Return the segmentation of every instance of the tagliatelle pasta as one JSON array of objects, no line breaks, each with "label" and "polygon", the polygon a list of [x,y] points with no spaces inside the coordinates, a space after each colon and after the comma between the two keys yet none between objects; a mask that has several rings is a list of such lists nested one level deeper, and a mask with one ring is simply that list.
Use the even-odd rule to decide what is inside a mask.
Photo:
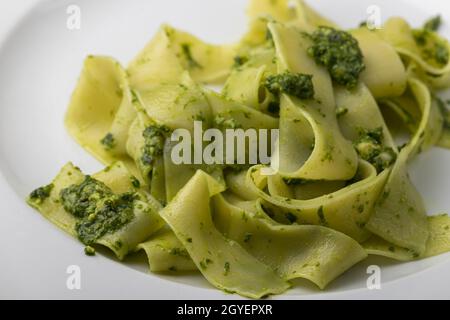
[{"label": "tagliatelle pasta", "polygon": [[[315,11],[302,0],[295,1],[292,7],[287,0],[250,0],[248,31],[238,43],[223,45],[208,44],[192,35],[165,25],[126,68],[112,58],[92,55],[87,58],[66,115],[66,127],[74,139],[107,167],[96,175],[87,175],[69,162],[51,183],[32,192],[26,201],[53,224],[84,243],[86,255],[94,255],[96,246],[106,246],[121,260],[136,252],[146,253],[151,273],[199,272],[212,286],[253,299],[283,293],[292,286],[291,279],[305,278],[321,289],[371,254],[401,261],[423,259],[450,251],[450,218],[446,215],[428,216],[423,200],[409,178],[408,166],[417,156],[435,146],[450,147],[450,113],[436,90],[450,87],[450,45],[437,33],[438,19],[415,30],[402,18],[392,18],[379,30],[371,30],[364,26],[347,32]],[[399,131],[408,135],[406,143],[400,147],[397,141]],[[222,85],[218,93],[205,85]]]}]

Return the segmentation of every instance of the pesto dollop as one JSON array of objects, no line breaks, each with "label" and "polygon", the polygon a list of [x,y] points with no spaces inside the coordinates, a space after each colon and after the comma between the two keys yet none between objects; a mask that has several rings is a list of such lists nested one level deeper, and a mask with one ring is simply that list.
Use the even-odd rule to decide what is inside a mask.
[{"label": "pesto dollop", "polygon": [[373,165],[377,170],[377,172],[381,172],[393,165],[397,158],[397,154],[392,148],[388,148],[383,146],[383,128],[377,128],[372,130],[363,130],[360,134],[360,138],[355,144],[355,148],[359,155],[363,160],[367,161]]},{"label": "pesto dollop", "polygon": [[50,195],[52,190],[53,190],[54,186],[53,184],[49,184],[49,185],[41,187],[31,192],[31,194],[29,196],[29,200],[34,203],[40,205],[38,204],[42,204]]},{"label": "pesto dollop", "polygon": [[111,189],[101,182],[87,175],[84,181],[78,185],[73,185],[62,190],[60,194],[61,203],[66,211],[78,219],[75,228],[78,237],[80,241],[89,246],[108,233],[113,233],[119,230],[127,224],[134,218],[133,205],[136,195],[129,193],[118,195],[114,194]]},{"label": "pesto dollop", "polygon": [[265,81],[265,86],[267,90],[276,96],[278,96],[283,93],[293,96],[300,99],[312,99],[315,93],[311,75],[301,74],[296,74],[286,71],[284,73],[267,77]]},{"label": "pesto dollop", "polygon": [[108,233],[113,233],[119,230],[130,222],[131,222],[134,217],[133,207],[134,195],[130,194],[125,194],[123,195],[114,195],[100,201],[95,212],[79,222],[76,226],[78,237],[83,243],[88,245],[95,243],[95,241],[101,238]]},{"label": "pesto dollop", "polygon": [[310,37],[314,44],[308,49],[308,54],[315,59],[316,63],[325,66],[328,70],[334,82],[350,89],[356,87],[361,72],[365,70],[364,57],[357,41],[350,33],[329,27],[319,27]]},{"label": "pesto dollop", "polygon": [[102,199],[109,197],[113,195],[112,191],[103,183],[94,179],[87,175],[81,184],[71,186],[60,191],[61,202],[65,210],[77,218],[84,218],[95,212],[98,204]]},{"label": "pesto dollop", "polygon": [[144,141],[144,145],[142,151],[141,162],[146,166],[152,166],[156,158],[163,155],[165,141],[170,131],[167,127],[163,126],[153,125],[146,128],[143,133]]}]

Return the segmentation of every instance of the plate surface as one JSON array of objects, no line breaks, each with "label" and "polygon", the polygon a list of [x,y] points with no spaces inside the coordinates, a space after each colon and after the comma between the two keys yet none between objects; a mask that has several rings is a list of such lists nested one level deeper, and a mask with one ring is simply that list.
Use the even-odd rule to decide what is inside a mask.
[{"label": "plate surface", "polygon": [[[125,264],[117,263],[107,252],[90,259],[83,254],[82,246],[46,221],[25,205],[23,200],[32,189],[49,181],[67,161],[72,161],[88,173],[101,169],[101,165],[74,143],[64,130],[63,117],[86,55],[97,54],[114,56],[125,65],[151,38],[161,24],[166,22],[193,33],[210,42],[219,43],[236,41],[246,29],[245,0],[212,1],[208,0],[132,0],[67,0],[39,1],[1,1],[0,9],[0,144],[0,298],[77,299],[109,298],[128,299],[237,299],[236,295],[227,295],[209,286],[207,282],[197,275],[169,276],[148,274],[142,255],[134,257]],[[360,264],[337,280],[327,291],[321,292],[306,281],[299,281],[294,289],[277,298],[304,299],[450,298],[450,254],[426,260],[403,264],[373,258]],[[401,15],[417,26],[438,11],[450,20],[450,3],[446,1],[358,0],[315,0],[313,6],[345,27],[355,26],[367,18],[367,7],[378,4],[383,20],[394,15]],[[450,210],[450,167],[450,152],[436,149],[416,160],[411,169],[413,179],[424,197],[430,213],[442,213]],[[381,266],[382,289],[369,291],[366,287],[368,265]],[[79,265],[81,272],[81,290],[70,290],[66,287],[68,266]],[[67,26],[69,5],[77,5],[81,10],[81,30],[71,30]],[[450,29],[446,25],[443,32],[450,37]]]}]

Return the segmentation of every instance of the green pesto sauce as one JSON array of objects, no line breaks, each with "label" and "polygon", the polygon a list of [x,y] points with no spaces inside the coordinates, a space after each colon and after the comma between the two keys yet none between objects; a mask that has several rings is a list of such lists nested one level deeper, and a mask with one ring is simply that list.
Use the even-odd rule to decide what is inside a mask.
[{"label": "green pesto sauce", "polygon": [[114,134],[108,133],[106,135],[100,142],[105,149],[108,150],[112,150],[116,145],[116,141],[113,135]]},{"label": "green pesto sauce", "polygon": [[354,144],[356,150],[361,158],[370,163],[376,168],[378,172],[381,172],[394,164],[397,158],[396,152],[391,148],[383,147],[383,131],[382,127],[371,130],[363,130],[361,131],[359,140]]},{"label": "green pesto sauce", "polygon": [[89,176],[86,176],[84,180],[81,184],[71,186],[60,191],[60,196],[61,202],[65,210],[77,218],[85,218],[96,211],[98,202],[103,199],[113,195],[112,191],[104,184],[96,180]]},{"label": "green pesto sauce", "polygon": [[39,188],[31,192],[31,194],[29,196],[29,200],[35,204],[41,204],[50,196],[52,189],[53,191],[54,186],[53,184],[49,184],[49,185],[42,187]]},{"label": "green pesto sauce", "polygon": [[127,193],[120,195],[116,195],[103,183],[94,179],[90,176],[86,176],[84,181],[78,185],[73,185],[62,190],[60,194],[60,199],[64,209],[78,219],[75,227],[79,240],[89,246],[108,233],[113,233],[122,228],[134,218],[133,205],[136,195]]},{"label": "green pesto sauce", "polygon": [[310,37],[314,43],[308,50],[308,54],[315,59],[316,63],[325,66],[328,70],[334,82],[351,89],[357,86],[360,74],[365,70],[364,57],[357,41],[350,33],[334,29],[330,27],[319,27]]},{"label": "green pesto sauce", "polygon": [[282,74],[275,75],[267,77],[265,81],[265,86],[268,90],[270,92],[276,96],[278,96],[283,93],[293,96],[300,99],[312,99],[315,94],[314,86],[312,80],[312,76],[304,74],[295,74],[287,71]]},{"label": "green pesto sauce", "polygon": [[144,141],[144,145],[142,148],[142,152],[141,161],[143,165],[148,166],[153,166],[155,159],[163,155],[165,141],[170,131],[167,127],[163,126],[154,125],[146,128],[143,133]]}]

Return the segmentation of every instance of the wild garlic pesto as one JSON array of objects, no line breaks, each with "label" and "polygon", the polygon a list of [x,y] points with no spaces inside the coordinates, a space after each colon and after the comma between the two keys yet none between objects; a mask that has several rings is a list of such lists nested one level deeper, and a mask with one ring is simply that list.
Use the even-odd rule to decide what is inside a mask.
[{"label": "wild garlic pesto", "polygon": [[152,166],[156,158],[162,156],[164,149],[164,144],[166,139],[170,132],[170,129],[164,126],[155,125],[151,125],[146,128],[143,133],[144,141],[144,145],[142,149],[142,153],[141,160],[142,164],[146,166]]},{"label": "wild garlic pesto", "polygon": [[75,229],[78,237],[80,241],[87,245],[92,245],[99,239],[108,233],[113,233],[128,224],[134,217],[133,209],[134,207],[134,200],[138,197],[135,194],[127,193],[120,195],[116,195],[103,183],[87,175],[84,181],[78,185],[73,185],[62,190],[60,194],[60,199],[64,209],[78,219]]},{"label": "wild garlic pesto", "polygon": [[357,41],[350,33],[329,27],[320,27],[308,37],[312,38],[313,43],[308,52],[310,56],[314,58],[317,63],[326,67],[332,77],[333,81],[350,89],[354,88],[358,83],[360,74],[365,70],[364,57]]},{"label": "wild garlic pesto", "polygon": [[397,158],[397,154],[392,148],[383,146],[383,128],[377,128],[372,130],[363,130],[361,131],[359,140],[355,144],[355,148],[362,159],[367,161],[374,165],[378,172],[380,172],[388,168],[394,164]]},{"label": "wild garlic pesto", "polygon": [[73,185],[60,191],[60,196],[61,202],[65,210],[69,213],[78,218],[84,218],[94,213],[100,200],[113,195],[112,191],[104,184],[94,179],[90,176],[86,176],[83,182],[78,185]]},{"label": "wild garlic pesto", "polygon": [[278,96],[283,93],[293,96],[300,99],[310,99],[314,98],[314,93],[315,93],[311,75],[299,74],[294,74],[287,71],[281,74],[269,76],[265,82],[265,86],[268,90],[270,92],[276,96]]},{"label": "wild garlic pesto", "polygon": [[51,191],[53,190],[54,186],[53,184],[49,184],[49,185],[42,187],[39,188],[33,191],[29,196],[30,201],[38,205],[42,204],[50,195]]}]

